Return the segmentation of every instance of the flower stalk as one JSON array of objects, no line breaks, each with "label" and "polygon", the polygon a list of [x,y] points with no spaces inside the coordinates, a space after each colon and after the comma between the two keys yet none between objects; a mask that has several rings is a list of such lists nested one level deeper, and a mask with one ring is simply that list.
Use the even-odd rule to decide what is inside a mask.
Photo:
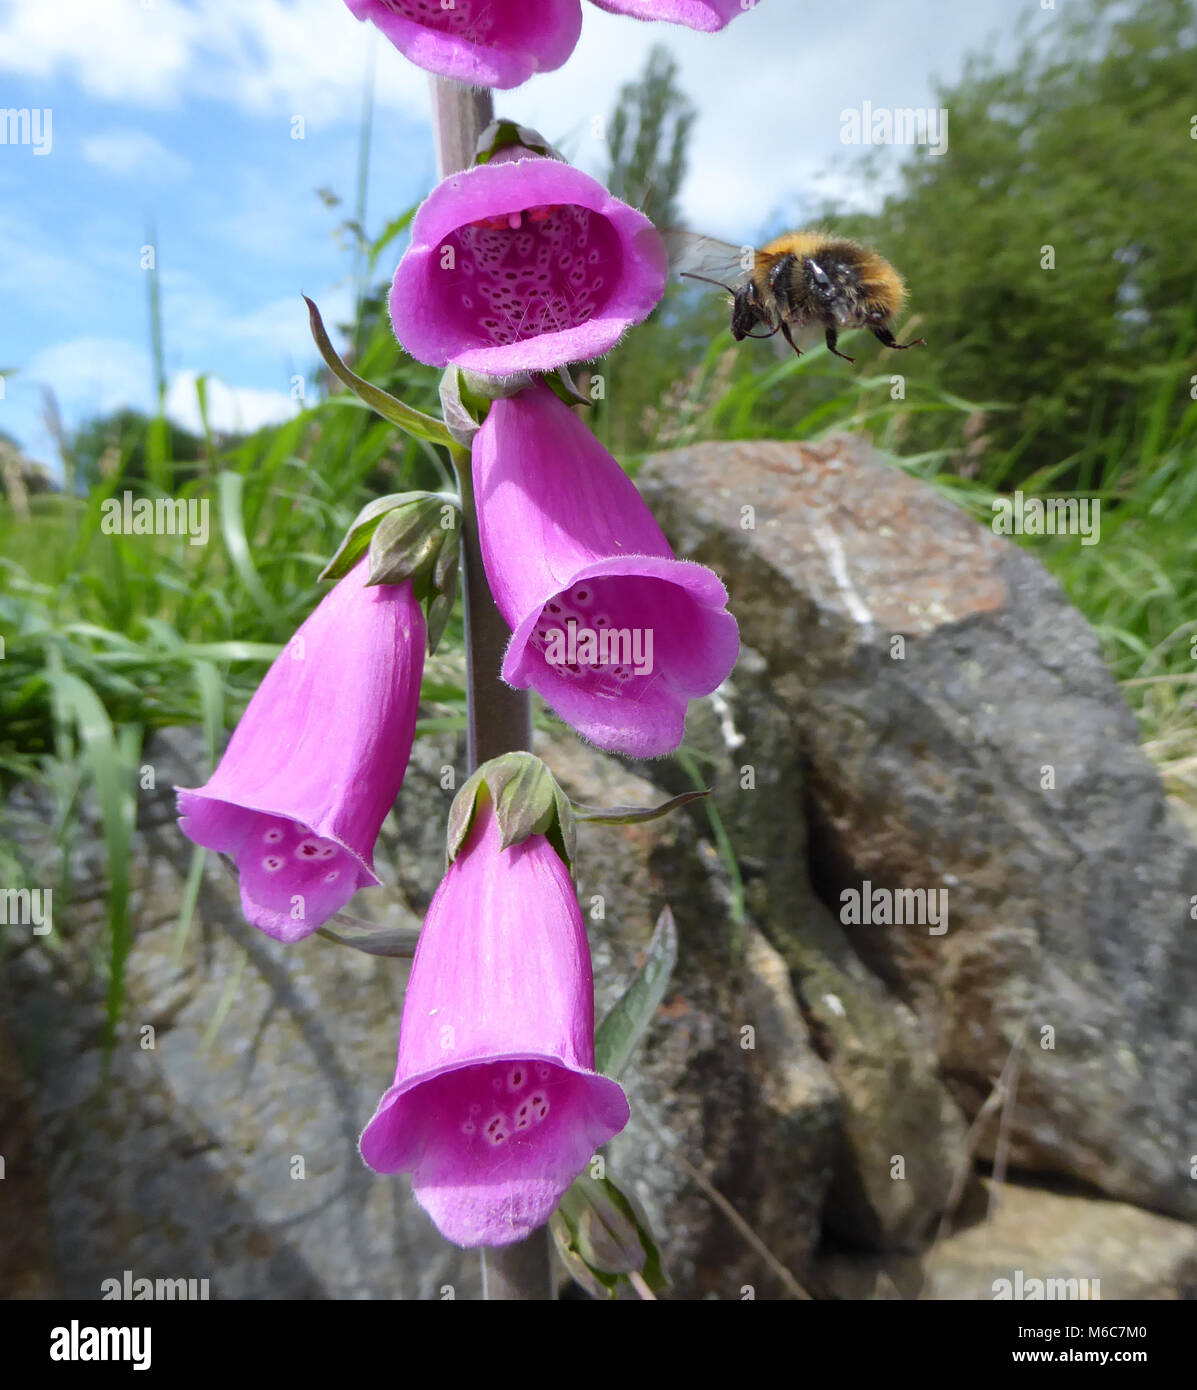
[{"label": "flower stalk", "polygon": [[[464,626],[467,673],[468,766],[471,773],[482,763],[503,753],[531,749],[530,698],[526,692],[514,690],[503,683],[500,672],[510,633],[492,598],[483,567],[469,450],[456,443],[450,449],[461,497]],[[432,80],[432,109],[439,178],[471,166],[480,134],[493,120],[493,98],[488,90],[476,90],[438,77]],[[482,1251],[483,1295],[497,1301],[544,1300],[554,1297],[549,1230],[546,1226],[517,1244]]]}]

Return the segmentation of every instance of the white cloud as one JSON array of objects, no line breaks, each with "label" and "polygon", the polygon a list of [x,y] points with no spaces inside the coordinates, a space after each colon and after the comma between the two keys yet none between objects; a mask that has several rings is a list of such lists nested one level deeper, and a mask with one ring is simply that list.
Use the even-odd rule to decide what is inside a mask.
[{"label": "white cloud", "polygon": [[[252,358],[268,371],[277,372],[280,386],[288,384],[291,372],[305,370],[316,358],[307,309],[299,290],[255,305],[233,305],[218,286],[186,273],[164,272],[162,278],[163,317],[166,327],[168,356],[173,359],[179,346],[186,345],[188,367],[198,364],[219,373],[225,360]],[[336,339],[335,324],[352,317],[354,299],[351,286],[344,283],[307,290],[317,304],[330,334]]]},{"label": "white cloud", "polygon": [[[754,235],[771,215],[782,213],[799,223],[824,196],[846,196],[863,205],[878,202],[881,188],[861,188],[851,173],[857,151],[840,144],[841,110],[869,98],[875,106],[922,107],[933,103],[932,68],[950,77],[959,72],[964,53],[987,46],[1001,52],[1013,49],[1013,21],[1027,1],[977,0],[966,6],[947,0],[859,0],[849,8],[808,5],[805,0],[766,0],[715,36],[664,25],[639,25],[588,6],[582,39],[569,62],[561,71],[536,77],[509,100],[499,97],[503,110],[518,104],[519,118],[553,140],[568,139],[564,153],[596,176],[604,173],[608,154],[592,123],[609,117],[621,85],[639,76],[651,42],[663,43],[680,66],[679,82],[699,112],[690,143],[690,173],[682,193],[686,219],[696,229],[737,242]],[[895,170],[905,151],[886,151]],[[1053,22],[1035,6],[1038,27]]]},{"label": "white cloud", "polygon": [[[280,423],[293,417],[300,408],[300,403],[283,392],[244,387],[232,387],[217,377],[208,376],[206,380],[207,414],[210,427],[217,434],[248,433],[266,425]],[[203,434],[203,422],[197,388],[200,373],[186,370],[175,377],[168,388],[166,410],[169,417],[181,426],[195,434]]]},{"label": "white cloud", "polygon": [[152,397],[152,374],[148,353],[142,348],[123,340],[98,337],[81,337],[49,347],[37,353],[21,374],[26,384],[46,385],[54,392],[65,417],[75,422],[87,414],[104,413],[126,405],[145,406]]},{"label": "white cloud", "polygon": [[89,93],[112,100],[166,104],[176,99],[189,65],[191,50],[199,34],[199,16],[182,4],[166,3],[147,8],[132,0],[7,0],[0,26],[0,68],[46,79],[66,71]]},{"label": "white cloud", "polygon": [[255,114],[320,121],[356,120],[370,45],[378,49],[378,104],[422,115],[426,99],[426,77],[336,0],[195,0],[190,5],[168,0],[144,8],[137,0],[0,0],[0,68],[41,79],[66,75],[90,95],[151,108],[174,108],[191,96],[226,101]]},{"label": "white cloud", "polygon": [[[13,381],[28,389],[45,386],[53,391],[65,419],[72,426],[90,415],[105,413],[127,406],[143,410],[153,409],[153,377],[149,356],[144,348],[120,339],[84,337],[57,344],[38,353]],[[287,391],[230,385],[215,375],[206,374],[209,421],[217,432],[247,431],[291,418],[301,406]],[[178,372],[168,384],[166,413],[184,427],[199,433],[202,427],[196,385],[201,373],[191,369]]]},{"label": "white cloud", "polygon": [[120,127],[86,138],[81,147],[84,158],[93,165],[117,176],[164,182],[176,181],[188,174],[190,166],[187,160],[165,146],[156,138],[143,131]]},{"label": "white cloud", "polygon": [[[842,189],[855,152],[839,144],[840,109],[869,98],[875,105],[926,106],[932,102],[931,69],[957,74],[964,51],[983,47],[1012,51],[1014,20],[1030,1],[984,0],[963,7],[953,0],[858,0],[850,11],[794,0],[766,0],[716,36],[624,19],[587,4],[582,39],[567,65],[510,93],[496,93],[497,108],[559,141],[570,136],[567,153],[590,172],[601,173],[607,157],[591,123],[609,115],[620,85],[639,74],[651,43],[664,43],[680,64],[682,84],[699,109],[684,197],[688,219],[695,227],[736,241],[750,235],[787,199],[799,219],[827,193]],[[197,98],[226,102],[287,129],[293,116],[304,116],[309,137],[328,124],[352,125],[358,118],[369,53],[376,54],[376,105],[422,119],[427,113],[427,76],[351,15],[341,0],[164,0],[146,9],[133,0],[0,0],[0,67],[36,76],[66,74],[91,94],[159,109]],[[1031,4],[1032,32],[1050,27],[1055,15]],[[858,202],[877,202],[881,189],[855,189]],[[380,183],[388,154],[377,150],[375,166]]]}]

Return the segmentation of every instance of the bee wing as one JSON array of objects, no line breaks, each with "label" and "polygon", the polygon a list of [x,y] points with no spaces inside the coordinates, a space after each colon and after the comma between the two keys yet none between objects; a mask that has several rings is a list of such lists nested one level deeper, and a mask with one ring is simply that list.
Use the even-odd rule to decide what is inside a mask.
[{"label": "bee wing", "polygon": [[753,270],[757,257],[756,249],[750,246],[738,246],[682,230],[663,231],[671,272],[676,275],[688,275],[719,282],[731,287],[742,281]]}]

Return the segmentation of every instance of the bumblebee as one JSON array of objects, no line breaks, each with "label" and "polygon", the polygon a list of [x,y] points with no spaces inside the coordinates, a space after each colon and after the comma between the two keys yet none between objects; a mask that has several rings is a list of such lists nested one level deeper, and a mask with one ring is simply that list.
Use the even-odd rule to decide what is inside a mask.
[{"label": "bumblebee", "polygon": [[[819,230],[784,234],[760,250],[740,248],[687,233],[669,233],[666,237],[672,265],[682,276],[721,286],[733,296],[731,330],[734,339],[773,337],[779,331],[798,355],[802,353],[792,334],[810,323],[822,324],[828,350],[852,364],[856,360],[838,350],[838,333],[844,329],[868,328],[885,347],[902,350],[925,344],[924,338],[898,344],[888,324],[905,302],[906,290],[900,273],[873,249]],[[722,278],[714,278],[714,270],[722,270]]]}]

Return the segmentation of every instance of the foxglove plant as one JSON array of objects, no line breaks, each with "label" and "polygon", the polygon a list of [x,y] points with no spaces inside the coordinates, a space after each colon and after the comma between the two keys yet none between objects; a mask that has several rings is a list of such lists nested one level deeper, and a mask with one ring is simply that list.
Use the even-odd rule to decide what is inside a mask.
[{"label": "foxglove plant", "polygon": [[[589,946],[569,869],[543,833],[506,846],[488,791],[481,791],[469,833],[428,908],[405,997],[395,1078],[361,1137],[362,1158],[379,1173],[411,1172],[415,1196],[447,1238],[462,1246],[502,1246],[521,1240],[548,1220],[561,1197],[598,1147],[621,1130],[630,1116],[627,1101],[619,1084],[595,1073],[593,985]],[[473,801],[473,785],[462,792]]]},{"label": "foxglove plant", "polygon": [[[621,1277],[651,1298],[661,1278],[656,1248],[633,1204],[588,1159],[626,1124],[630,1110],[617,1078],[662,998],[678,945],[670,912],[663,911],[640,973],[595,1034],[592,961],[572,876],[575,819],[618,824],[647,820],[706,792],[691,792],[657,809],[575,807],[530,748],[529,686],[598,746],[646,758],[678,747],[689,700],[714,691],[735,664],[739,637],[722,582],[707,568],[677,559],[631,481],[562,399],[577,399],[567,366],[602,355],[661,301],[668,275],[663,241],[647,218],[554,154],[534,132],[500,121],[477,143],[474,119],[491,101],[438,79],[433,88],[442,181],[418,211],[388,300],[396,337],[415,358],[444,368],[441,420],[422,414],[358,376],[338,357],[310,300],[313,337],[332,375],[388,421],[451,458],[461,495],[407,493],[378,499],[361,510],[323,576],[340,580],[267,673],[208,783],[178,792],[182,829],[194,842],[234,857],[247,919],[282,942],[309,936],[374,877],[373,844],[401,784],[413,741],[425,642],[434,647],[453,610],[459,554],[464,570],[469,779],[450,809],[446,872],[426,915],[405,997],[394,1080],[359,1140],[363,1159],[378,1172],[410,1172],[417,1198],[449,1240],[493,1251],[482,1263],[487,1297],[551,1296],[547,1244],[529,1239],[547,1221],[569,1272],[597,1296],[612,1295]],[[417,64],[468,83],[508,87],[563,63],[579,36],[580,0],[345,0]],[[715,30],[749,5],[742,0],[599,0],[605,10]],[[333,938],[376,954],[406,954],[393,933]]]},{"label": "foxglove plant", "polygon": [[727,592],[719,578],[706,567],[677,559],[633,483],[572,410],[543,385],[494,402],[474,444],[474,484],[478,502],[482,557],[496,604],[513,633],[501,674],[513,686],[535,688],[566,722],[599,747],[637,757],[655,757],[672,751],[681,743],[687,702],[715,690],[729,675],[739,653],[738,625],[726,609]]},{"label": "foxglove plant", "polygon": [[241,904],[247,920],[270,936],[289,943],[307,937],[343,907],[359,888],[380,883],[373,870],[374,842],[402,784],[413,741],[426,638],[425,622],[411,582],[367,588],[368,566],[363,560],[326,596],[273,663],[244,713],[215,772],[201,788],[177,790],[181,829],[196,844],[233,856],[239,872]]},{"label": "foxglove plant", "polygon": [[414,64],[441,76],[480,86],[507,89],[518,86],[535,73],[558,69],[572,53],[582,28],[581,0],[454,0],[448,5],[439,0],[344,0],[351,12],[360,20],[369,21]]},{"label": "foxglove plant", "polygon": [[501,150],[486,163],[442,181],[418,211],[412,224],[412,241],[397,270],[390,297],[392,323],[400,343],[418,360],[440,367],[450,363],[495,376],[550,369],[605,354],[632,324],[642,321],[662,299],[668,274],[663,241],[646,216],[613,197],[598,181],[563,162],[514,146]]}]

